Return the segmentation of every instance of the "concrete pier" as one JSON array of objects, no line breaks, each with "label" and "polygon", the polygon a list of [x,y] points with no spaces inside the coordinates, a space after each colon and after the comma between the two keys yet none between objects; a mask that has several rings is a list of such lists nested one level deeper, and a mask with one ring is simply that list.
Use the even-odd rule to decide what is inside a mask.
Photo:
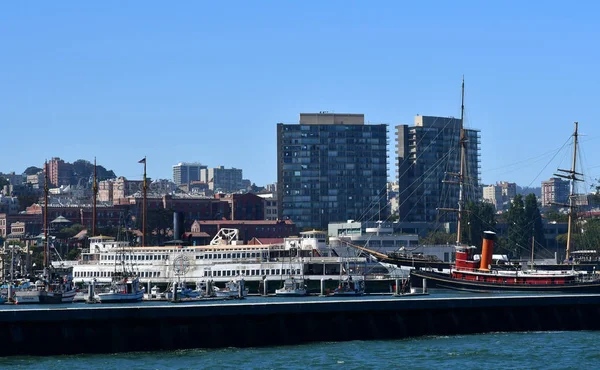
[{"label": "concrete pier", "polygon": [[264,302],[224,304],[212,304],[105,307],[101,305],[53,309],[49,306],[45,308],[4,310],[0,311],[0,336],[3,340],[0,355],[46,355],[84,353],[109,353],[127,351],[167,350],[189,348],[241,347],[292,344],[320,341],[336,341],[401,338],[425,335],[450,335],[501,331],[600,330],[600,295],[511,296],[444,298],[418,298],[372,299],[351,301],[326,298],[314,301]]}]

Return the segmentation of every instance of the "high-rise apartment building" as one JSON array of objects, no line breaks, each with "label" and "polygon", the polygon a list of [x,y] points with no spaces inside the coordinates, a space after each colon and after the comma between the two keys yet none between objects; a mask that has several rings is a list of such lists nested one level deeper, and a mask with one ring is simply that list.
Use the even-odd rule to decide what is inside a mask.
[{"label": "high-rise apartment building", "polygon": [[277,128],[277,174],[278,218],[292,220],[299,229],[314,228],[326,230],[330,222],[342,222],[352,219],[359,221],[375,221],[386,218],[387,208],[386,183],[387,179],[387,124],[364,124],[364,114],[339,114],[323,112],[321,113],[301,113],[299,124],[288,124],[278,123]]},{"label": "high-rise apartment building", "polygon": [[559,178],[551,178],[546,181],[542,181],[542,207],[547,207],[551,206],[555,203],[563,204],[567,204],[569,200],[570,186],[570,182],[566,180]]},{"label": "high-rise apartment building", "polygon": [[73,175],[73,164],[65,162],[61,159],[57,157],[53,157],[47,164],[48,176],[48,181],[51,186],[58,187],[62,185],[70,185]]},{"label": "high-rise apartment building", "polygon": [[218,166],[220,167],[212,168],[202,169],[200,179],[208,184],[209,189],[216,192],[218,191],[226,193],[235,192],[243,189],[242,169],[238,169],[234,168],[228,169],[223,166]]},{"label": "high-rise apartment building", "polygon": [[[416,222],[453,221],[456,217],[455,213],[439,212],[438,208],[457,208],[459,193],[458,185],[443,181],[457,181],[455,176],[453,180],[448,173],[460,173],[460,136],[461,120],[449,117],[415,116],[414,126],[402,125],[396,126],[396,152],[398,161],[399,205],[399,221]],[[466,129],[466,170],[464,176],[464,195],[466,200],[475,200],[481,198],[479,187],[479,155],[480,135],[478,130]]]},{"label": "high-rise apartment building", "polygon": [[502,181],[497,183],[494,185],[488,185],[483,188],[483,199],[487,202],[493,204],[497,210],[507,209],[510,202],[516,195],[516,183]]},{"label": "high-rise apartment building", "polygon": [[199,163],[191,163],[181,162],[173,166],[173,181],[177,186],[182,185],[187,185],[194,181],[198,181],[201,179],[200,176],[201,170],[208,167]]}]

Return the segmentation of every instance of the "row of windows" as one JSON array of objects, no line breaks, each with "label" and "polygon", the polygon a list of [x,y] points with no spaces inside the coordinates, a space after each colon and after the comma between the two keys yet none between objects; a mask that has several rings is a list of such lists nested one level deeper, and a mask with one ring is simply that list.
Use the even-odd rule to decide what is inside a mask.
[{"label": "row of windows", "polygon": [[204,276],[207,277],[235,276],[256,276],[275,275],[288,274],[286,275],[296,274],[300,275],[300,269],[286,269],[264,269],[258,270],[226,270],[222,271],[220,270],[204,271]]},{"label": "row of windows", "polygon": [[168,259],[168,255],[140,255],[134,254],[132,255],[101,255],[101,260],[108,260],[112,261],[117,260],[140,260],[138,261],[147,260],[166,260]]},{"label": "row of windows", "polygon": [[[112,278],[115,272],[112,271],[74,271],[74,278]],[[140,277],[145,278],[153,278],[160,277],[160,272],[154,271],[144,271],[139,274]]]},{"label": "row of windows", "polygon": [[219,253],[199,255],[196,256],[196,259],[230,259],[235,258],[233,259],[246,258],[259,258],[257,257],[265,258],[269,257],[267,252],[260,253],[256,252],[252,252],[250,253]]}]

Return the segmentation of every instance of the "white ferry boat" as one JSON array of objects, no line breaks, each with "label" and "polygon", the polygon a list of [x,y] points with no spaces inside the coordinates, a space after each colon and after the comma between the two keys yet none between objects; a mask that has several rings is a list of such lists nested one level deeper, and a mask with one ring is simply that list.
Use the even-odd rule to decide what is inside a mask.
[{"label": "white ferry boat", "polygon": [[325,244],[326,233],[318,231],[301,232],[299,237],[286,238],[282,244],[269,244],[245,245],[237,240],[238,229],[221,229],[208,246],[170,246],[132,247],[126,242],[120,242],[103,236],[90,238],[90,249],[83,252],[78,263],[73,265],[73,280],[78,283],[89,283],[95,279],[98,284],[110,284],[115,271],[115,265],[120,263],[132,266],[141,283],[148,286],[148,292],[153,284],[167,285],[176,280],[199,283],[211,280],[216,286],[223,286],[234,278],[242,278],[251,289],[258,288],[259,284],[267,284],[274,290],[290,275],[303,276],[307,283],[314,282],[313,288],[318,287],[321,280],[332,281],[332,286],[337,286],[338,278],[346,265],[350,264],[356,269],[350,273],[364,275],[367,280],[381,280],[406,278],[409,272],[388,264],[373,262],[364,257],[340,257]]}]

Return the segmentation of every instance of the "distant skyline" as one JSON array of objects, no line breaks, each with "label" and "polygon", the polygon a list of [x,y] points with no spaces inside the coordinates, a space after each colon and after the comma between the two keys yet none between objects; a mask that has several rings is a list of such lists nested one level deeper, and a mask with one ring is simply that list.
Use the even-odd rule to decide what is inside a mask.
[{"label": "distant skyline", "polygon": [[558,168],[570,167],[570,143],[554,156],[568,140],[575,121],[579,121],[582,145],[579,169],[586,174],[586,189],[600,173],[599,83],[600,50],[595,46],[600,35],[596,19],[600,5],[594,2],[508,1],[493,3],[472,1],[407,3],[387,1],[368,3],[349,1],[308,2],[196,3],[135,2],[0,3],[0,43],[4,46],[0,66],[1,172],[20,171],[56,156],[72,163],[76,159],[98,160],[103,166],[131,179],[141,178],[144,167],[136,162],[147,155],[149,177],[172,179],[172,166],[180,162],[200,162],[211,167],[242,168],[245,177],[262,186],[276,181],[276,123],[297,123],[300,112],[364,113],[368,122],[389,124],[389,179],[395,180],[394,126],[413,123],[415,114],[460,117],[460,82],[463,74],[466,82],[466,125],[481,131],[481,172],[483,184],[504,180],[523,186],[538,186]]}]

